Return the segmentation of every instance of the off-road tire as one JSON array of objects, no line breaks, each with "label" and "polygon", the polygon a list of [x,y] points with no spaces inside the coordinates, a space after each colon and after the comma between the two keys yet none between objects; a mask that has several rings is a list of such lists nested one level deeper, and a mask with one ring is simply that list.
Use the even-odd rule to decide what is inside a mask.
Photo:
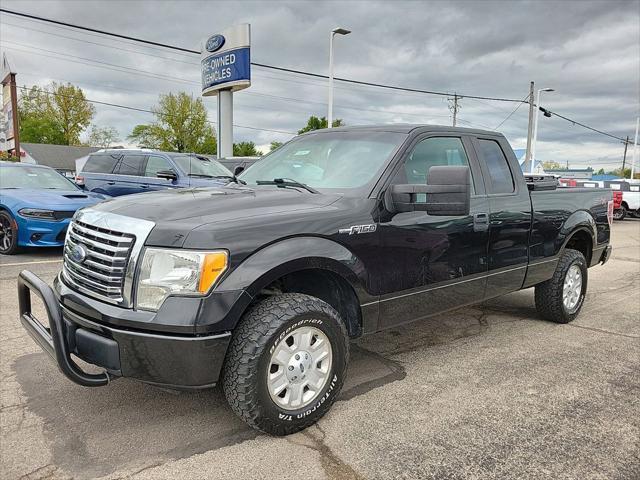
[{"label": "off-road tire", "polygon": [[11,255],[19,253],[20,249],[18,242],[18,231],[15,227],[16,223],[12,216],[6,211],[0,209],[0,220],[3,222],[1,223],[10,225],[12,237],[11,238],[11,243],[8,248],[4,249],[0,243],[0,254]]},{"label": "off-road tire", "polygon": [[[564,324],[573,321],[578,315],[583,305],[588,283],[588,276],[587,263],[582,253],[576,250],[570,249],[565,249],[561,255],[552,278],[535,286],[535,303],[537,311],[544,319],[558,323]],[[573,311],[568,312],[563,302],[563,291],[565,278],[570,268],[574,264],[579,266],[582,273],[582,283],[581,294],[577,306]]]},{"label": "off-road tire", "polygon": [[[349,339],[345,325],[337,311],[320,299],[307,295],[295,293],[287,293],[273,296],[259,302],[244,315],[235,331],[228,349],[223,369],[222,384],[226,398],[233,411],[251,427],[269,434],[280,436],[294,433],[304,429],[316,422],[327,412],[338,396],[344,381],[349,354]],[[332,349],[332,360],[329,378],[321,391],[310,404],[298,410],[286,410],[281,408],[271,399],[267,385],[267,375],[271,356],[270,351],[286,335],[303,326],[312,326],[322,331],[329,339]]]}]

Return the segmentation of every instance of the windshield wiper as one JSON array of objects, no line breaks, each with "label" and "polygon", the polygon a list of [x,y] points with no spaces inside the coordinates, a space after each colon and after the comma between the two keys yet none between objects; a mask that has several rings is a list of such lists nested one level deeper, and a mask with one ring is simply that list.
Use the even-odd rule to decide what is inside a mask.
[{"label": "windshield wiper", "polygon": [[320,192],[313,188],[305,184],[289,178],[276,178],[272,180],[257,180],[256,183],[258,185],[275,185],[279,187],[287,187],[302,188],[313,194],[319,194]]},{"label": "windshield wiper", "polygon": [[196,173],[189,173],[188,176],[193,177],[210,178],[216,178],[212,175]]}]

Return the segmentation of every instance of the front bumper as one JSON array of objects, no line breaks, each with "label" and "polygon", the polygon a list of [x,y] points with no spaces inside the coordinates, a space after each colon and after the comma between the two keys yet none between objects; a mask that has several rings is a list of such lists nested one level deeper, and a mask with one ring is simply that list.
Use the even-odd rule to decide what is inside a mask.
[{"label": "front bumper", "polygon": [[[18,278],[18,292],[21,324],[41,348],[51,356],[65,376],[75,383],[85,386],[101,386],[106,384],[114,377],[130,377],[144,382],[172,388],[189,389],[201,389],[213,386],[218,380],[231,336],[230,332],[203,336],[153,333],[109,326],[90,320],[60,304],[52,288],[32,272],[22,271]],[[43,300],[50,327],[45,327],[31,312],[31,291]],[[98,374],[87,373],[72,360],[71,353],[89,363],[102,367],[105,371]]]},{"label": "front bumper", "polygon": [[26,247],[53,247],[62,246],[64,243],[66,232],[71,219],[66,219],[55,221],[28,219],[16,214],[16,220],[18,228],[18,245]]}]

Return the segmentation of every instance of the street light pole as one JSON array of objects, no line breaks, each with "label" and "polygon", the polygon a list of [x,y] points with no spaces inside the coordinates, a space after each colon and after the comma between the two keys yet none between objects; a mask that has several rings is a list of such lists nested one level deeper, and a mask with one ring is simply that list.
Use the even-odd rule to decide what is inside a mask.
[{"label": "street light pole", "polygon": [[333,118],[333,86],[334,78],[333,55],[333,42],[335,34],[344,35],[348,35],[352,31],[342,28],[336,28],[331,31],[330,36],[329,66],[329,83],[328,106],[328,114],[327,116],[328,128],[332,128]]},{"label": "street light pole", "polygon": [[534,173],[536,155],[536,149],[538,126],[539,118],[540,102],[541,92],[553,92],[555,89],[549,88],[537,89],[536,104],[536,109],[535,116],[533,137],[531,149],[531,154],[530,173]]}]

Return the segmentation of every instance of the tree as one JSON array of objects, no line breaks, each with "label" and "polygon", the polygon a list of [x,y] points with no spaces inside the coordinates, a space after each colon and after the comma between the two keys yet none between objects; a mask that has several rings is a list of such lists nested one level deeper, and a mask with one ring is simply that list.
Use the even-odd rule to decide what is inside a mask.
[{"label": "tree", "polygon": [[257,150],[254,142],[241,142],[233,144],[233,155],[238,157],[249,156],[260,156],[260,152]]},{"label": "tree", "polygon": [[94,125],[91,130],[89,134],[88,141],[88,145],[98,147],[105,148],[109,148],[115,143],[119,142],[118,133],[115,128],[111,127],[99,127]]},{"label": "tree", "polygon": [[552,161],[547,161],[543,162],[543,168],[545,171],[548,170],[556,170],[561,168],[561,166],[558,162]]},{"label": "tree", "polygon": [[21,95],[18,106],[19,118],[20,138],[22,142],[53,144],[64,144],[64,133],[60,125],[56,120],[48,106],[50,102],[49,95],[41,87],[34,86]]},{"label": "tree", "polygon": [[95,112],[95,108],[87,100],[81,88],[73,86],[69,83],[62,85],[53,82],[51,85],[51,102],[49,107],[56,119],[60,122],[66,145],[80,145],[80,135],[90,124]]},{"label": "tree", "polygon": [[87,100],[82,89],[71,84],[59,84],[54,82],[44,88],[33,87],[24,94],[20,100],[19,110],[21,139],[26,142],[62,144],[67,145],[80,145],[80,135],[89,125],[95,113],[95,108]]},{"label": "tree", "polygon": [[600,168],[597,173],[597,175],[604,175],[605,173],[605,172],[604,168]]},{"label": "tree", "polygon": [[134,141],[141,147],[154,148],[166,151],[189,152],[208,154],[215,154],[217,149],[216,139],[214,130],[207,120],[207,112],[201,98],[194,98],[185,92],[160,94],[158,104],[152,110],[156,118],[152,124],[135,126],[128,138]]},{"label": "tree", "polygon": [[[326,117],[319,118],[315,116],[310,116],[308,120],[307,125],[298,131],[298,134],[302,134],[314,130],[323,129],[328,127],[328,123]],[[332,122],[332,126],[335,127],[344,126],[342,119],[337,119]]]},{"label": "tree", "polygon": [[270,145],[270,151],[274,151],[275,150],[284,144],[282,143],[284,142],[272,141]]}]

